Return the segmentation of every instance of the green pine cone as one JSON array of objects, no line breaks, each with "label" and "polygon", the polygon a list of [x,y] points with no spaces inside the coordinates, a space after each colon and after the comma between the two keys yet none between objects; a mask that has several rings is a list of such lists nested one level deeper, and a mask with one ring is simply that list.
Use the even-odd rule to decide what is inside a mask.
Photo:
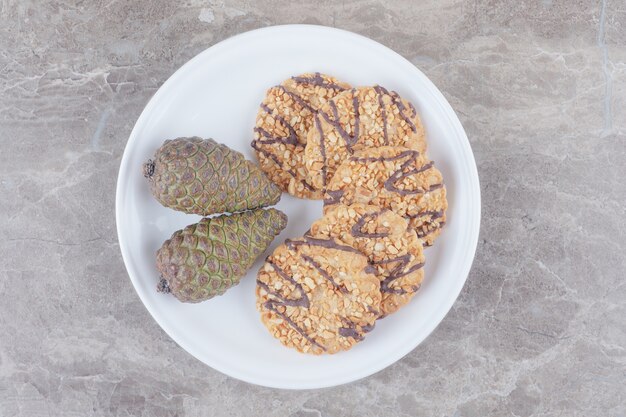
[{"label": "green pine cone", "polygon": [[222,294],[229,288],[238,284],[257,258],[265,251],[275,237],[283,230],[287,223],[287,216],[279,210],[272,208],[255,210],[203,219],[197,223],[175,232],[157,252],[157,267],[161,274],[161,280],[156,288],[162,292],[170,292],[181,301],[193,303],[203,301]]},{"label": "green pine cone", "polygon": [[240,153],[210,139],[204,140],[198,137],[169,139],[156,151],[154,158],[144,165],[144,174],[150,181],[151,192],[160,203],[169,208],[191,214],[208,215],[225,212],[235,212],[273,205],[277,203],[281,195],[280,189],[268,179],[258,166],[248,160]]}]

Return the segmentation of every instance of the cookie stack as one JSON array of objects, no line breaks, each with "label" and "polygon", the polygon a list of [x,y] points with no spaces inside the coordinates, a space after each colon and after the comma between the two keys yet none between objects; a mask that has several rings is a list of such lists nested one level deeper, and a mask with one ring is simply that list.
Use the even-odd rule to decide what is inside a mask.
[{"label": "cookie stack", "polygon": [[441,174],[427,157],[425,132],[415,107],[396,93],[379,86],[355,88],[330,76],[316,73],[293,77],[268,91],[258,113],[252,145],[256,152],[262,169],[281,189],[297,197],[324,200],[324,213],[303,237],[287,241],[268,257],[257,277],[257,304],[262,321],[271,333],[285,345],[308,354],[334,353],[351,348],[373,329],[376,320],[393,313],[410,301],[421,285],[425,260],[423,247],[432,245],[446,221],[446,191]]}]

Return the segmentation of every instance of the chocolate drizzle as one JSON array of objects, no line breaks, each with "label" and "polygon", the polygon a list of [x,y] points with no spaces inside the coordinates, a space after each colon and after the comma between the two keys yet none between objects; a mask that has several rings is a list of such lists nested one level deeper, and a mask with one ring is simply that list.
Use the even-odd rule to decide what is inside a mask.
[{"label": "chocolate drizzle", "polygon": [[379,105],[381,110],[381,116],[383,120],[383,129],[384,141],[384,145],[389,145],[388,133],[387,128],[387,118],[386,111],[382,97],[383,92],[383,88],[379,86],[375,86],[374,89],[376,91]]},{"label": "chocolate drizzle", "polygon": [[[278,166],[290,175],[295,179],[298,179],[298,175],[292,168],[285,164],[273,153],[261,147],[263,145],[269,145],[277,143],[282,143],[286,145],[291,145],[295,147],[304,147],[305,145],[299,142],[295,129],[279,114],[273,115],[271,109],[266,105],[263,102],[260,107],[267,113],[282,123],[289,130],[289,136],[285,137],[272,136],[267,130],[255,126],[254,131],[260,134],[265,139],[261,140],[261,139],[252,141],[251,145],[255,150],[274,162]],[[315,188],[304,179],[299,180],[304,187],[310,191],[315,191]]]},{"label": "chocolate drizzle", "polygon": [[361,163],[384,162],[389,162],[399,160],[409,156],[412,158],[418,158],[420,153],[415,150],[406,150],[401,152],[397,155],[389,157],[384,156],[376,157],[351,157],[350,160],[354,162]]},{"label": "chocolate drizzle", "polygon": [[[341,123],[337,107],[334,101],[329,102],[333,118],[327,113],[320,109],[318,113],[337,131],[344,141],[349,152],[352,153],[352,148],[359,138],[360,121],[359,102],[354,88],[352,91],[353,97],[352,99],[353,109],[355,116],[355,125],[353,134],[351,135],[345,130]],[[320,135],[323,142],[323,135],[320,129]]]},{"label": "chocolate drizzle", "polygon": [[[338,329],[339,336],[340,335],[347,338],[350,337],[357,341],[361,341],[364,337],[362,333],[366,333],[372,330],[374,326],[373,324],[371,325],[360,326],[357,324],[347,319],[342,319],[343,326]],[[360,333],[358,329],[362,330]]]},{"label": "chocolate drizzle", "polygon": [[304,146],[299,143],[296,131],[293,127],[284,117],[279,114],[273,114],[272,110],[266,105],[263,102],[260,107],[268,114],[279,121],[288,129],[289,133],[289,137],[274,137],[268,132],[261,128],[255,128],[255,131],[259,132],[263,136],[270,139],[262,142],[267,144],[276,143],[282,143],[297,146]]},{"label": "chocolate drizzle", "polygon": [[273,312],[282,318],[293,328],[308,341],[312,344],[326,351],[326,349],[309,336],[304,329],[303,329],[286,314],[278,310],[277,306],[283,306],[310,308],[310,302],[301,285],[294,280],[291,276],[269,259],[266,259],[267,263],[272,266],[275,272],[282,278],[291,283],[295,286],[296,290],[300,292],[301,296],[296,299],[289,299],[284,297],[279,293],[271,289],[268,285],[257,279],[257,285],[262,288],[275,299],[269,300],[264,303],[265,308]]},{"label": "chocolate drizzle", "polygon": [[[261,153],[267,157],[273,160],[276,164],[280,166],[281,164],[280,160],[278,159],[276,155],[262,148],[258,145],[258,141],[253,141],[251,144],[252,148]],[[290,174],[294,175],[296,173],[294,172],[290,172]]]},{"label": "chocolate drizzle", "polygon": [[[322,130],[318,115],[318,110],[314,108],[299,95],[280,85],[276,87],[289,96],[302,107],[305,108],[315,115],[314,123],[320,136],[320,151],[322,158],[322,182],[324,188],[327,183],[327,172],[326,153],[323,129]],[[312,77],[304,76],[295,76],[291,77],[293,81],[299,84],[303,84],[317,86],[338,91],[343,91],[347,88],[333,82],[326,81],[318,71]],[[303,180],[302,183],[311,190],[315,188],[313,187]],[[327,119],[328,115],[320,111]]]},{"label": "chocolate drizzle", "polygon": [[269,259],[266,260],[266,261],[280,277],[294,285],[296,289],[302,295],[296,299],[288,299],[272,290],[264,283],[257,280],[257,283],[262,287],[270,294],[278,299],[282,305],[288,306],[310,308],[310,302],[301,284],[296,281],[279,266]]},{"label": "chocolate drizzle", "polygon": [[364,237],[365,238],[380,238],[389,236],[389,231],[385,232],[377,233],[367,233],[362,231],[363,226],[370,220],[375,220],[380,214],[380,212],[373,213],[368,213],[360,217],[356,223],[352,226],[351,231],[351,235],[356,238]]},{"label": "chocolate drizzle", "polygon": [[[367,311],[372,314],[376,316],[379,316],[380,312],[374,308],[370,305],[367,306]],[[374,326],[374,324],[368,326],[364,326],[363,328],[363,331],[368,332],[372,330]],[[367,327],[369,328],[369,330],[365,330],[366,328]]]},{"label": "chocolate drizzle", "polygon": [[[402,100],[396,92],[394,90],[389,94],[393,102],[397,107],[399,111],[400,115],[403,119],[410,127],[413,132],[417,132],[416,126],[412,120],[406,114],[407,108],[402,102]],[[415,111],[414,106],[411,111],[413,112]],[[414,113],[413,117],[416,115]]]},{"label": "chocolate drizzle", "polygon": [[350,246],[338,244],[333,240],[315,238],[309,235],[305,235],[302,240],[296,240],[286,239],[285,244],[288,248],[293,250],[299,246],[306,245],[322,247],[326,248],[339,250],[347,252],[354,253],[362,255],[362,253],[355,249]]},{"label": "chocolate drizzle", "polygon": [[412,112],[412,117],[415,117],[417,114],[417,112],[414,106],[411,102],[409,102],[409,106]]},{"label": "chocolate drizzle", "polygon": [[[328,104],[332,115],[320,109],[318,111],[318,116],[320,116],[335,129],[344,142],[347,149],[348,153],[352,154],[354,145],[358,142],[360,130],[360,105],[356,89],[351,89],[352,97],[352,102],[354,114],[354,131],[351,136],[341,123],[338,110],[335,101],[331,100]],[[387,95],[391,98],[393,106],[397,107],[400,115],[406,124],[410,127],[413,132],[418,132],[415,123],[410,119],[416,117],[417,113],[415,107],[409,102],[409,109],[405,106],[400,97],[395,91],[390,92],[383,87],[378,85],[373,88],[376,93],[379,106],[381,110],[381,116],[383,120],[383,133],[384,145],[390,145],[389,134],[387,126],[387,110],[383,99],[383,95]],[[325,140],[323,130],[316,115],[316,122],[317,128],[320,138],[320,146],[323,160],[322,163],[322,170],[325,171],[326,163]],[[324,175],[323,182],[324,188],[327,183],[326,175]],[[387,158],[382,158],[379,160],[387,160]],[[406,115],[410,110],[410,116]]]},{"label": "chocolate drizzle", "polygon": [[264,129],[259,127],[255,127],[254,131],[258,133],[266,139],[261,139],[253,141],[261,144],[266,145],[278,143],[282,143],[287,145],[291,145],[299,147],[303,147],[304,145],[299,143],[296,138],[291,136],[287,137],[276,137],[271,135],[268,131]]},{"label": "chocolate drizzle", "polygon": [[320,137],[319,139],[320,143],[320,152],[322,159],[322,166],[321,170],[322,172],[322,176],[323,188],[325,188],[327,184],[327,157],[325,145],[325,141],[324,134],[318,114],[316,114],[314,120],[315,126],[317,130]]},{"label": "chocolate drizzle", "polygon": [[[445,221],[439,221],[444,215],[444,210],[433,210],[431,211],[424,211],[411,215],[406,215],[407,218],[412,219],[425,219],[421,225],[416,228],[417,237],[421,239],[429,235],[437,230],[441,228],[445,225]],[[425,230],[421,229],[425,226]],[[431,186],[431,190],[434,188]],[[426,245],[430,247],[430,244]]]},{"label": "chocolate drizzle", "polygon": [[[285,242],[286,247],[290,250],[295,250],[300,246],[304,245],[321,247],[344,251],[354,253],[362,253],[349,246],[339,244],[332,240],[320,239],[305,235],[302,240],[293,240],[287,239]],[[331,283],[334,288],[344,293],[349,292],[346,288],[335,281],[333,277],[325,270],[321,266],[317,261],[310,256],[305,254],[300,254],[301,258],[315,268],[320,274],[323,277]]]},{"label": "chocolate drizzle", "polygon": [[406,215],[406,217],[413,219],[425,217],[430,217],[431,220],[434,220],[443,217],[444,212],[443,210],[439,210],[437,211],[423,211],[413,215]]},{"label": "chocolate drizzle", "polygon": [[324,351],[326,351],[326,348],[316,342],[313,338],[308,335],[304,329],[303,329],[288,316],[277,309],[275,304],[271,301],[267,301],[264,305],[268,310],[272,311],[276,314],[282,318],[303,337],[309,342],[313,345],[318,347]]},{"label": "chocolate drizzle", "polygon": [[334,288],[344,293],[348,293],[348,290],[344,286],[340,286],[333,278],[330,274],[322,268],[320,264],[311,257],[307,255],[302,254],[301,257],[307,262],[313,266],[320,274],[323,277],[327,280],[332,284]]},{"label": "chocolate drizzle", "polygon": [[300,182],[304,187],[305,188],[313,192],[317,190],[305,180],[303,178]]},{"label": "chocolate drizzle", "polygon": [[[260,147],[257,141],[252,141],[251,146],[257,151],[273,161],[275,164],[281,167],[284,165],[282,163],[276,155],[272,153],[267,150]],[[292,170],[294,169],[288,168],[282,168],[293,177],[296,178],[297,176],[296,172]],[[305,182],[304,179],[303,182]]]},{"label": "chocolate drizzle", "polygon": [[[350,150],[358,138],[355,134],[355,136],[348,134],[341,124],[339,119],[338,110],[335,103],[330,100],[329,105],[333,114],[333,118],[328,114],[320,110],[319,113],[326,121],[328,123],[333,126],[345,142],[347,148]],[[357,130],[355,127],[355,133]]]},{"label": "chocolate drizzle", "polygon": [[378,275],[378,270],[373,266],[369,264],[364,268],[364,272],[368,274]]},{"label": "chocolate drizzle", "polygon": [[359,138],[360,120],[359,104],[358,99],[355,93],[355,91],[353,88],[353,98],[352,100],[353,108],[355,115],[355,124],[353,138],[354,136],[354,141],[350,146],[349,150],[351,150],[351,148],[358,139]]},{"label": "chocolate drizzle", "polygon": [[362,253],[356,249],[350,246],[344,245],[339,244],[332,240],[320,239],[309,236],[305,236],[304,241],[308,244],[313,246],[317,246],[339,250],[343,251],[357,254],[362,255]]},{"label": "chocolate drizzle", "polygon": [[422,194],[429,192],[442,187],[444,184],[437,184],[431,185],[428,189],[418,188],[413,190],[399,189],[396,184],[403,179],[423,172],[432,168],[434,164],[433,161],[429,161],[429,162],[420,167],[413,167],[405,172],[405,169],[409,167],[414,163],[414,159],[409,159],[401,165],[399,169],[392,173],[388,179],[383,183],[386,190],[397,193],[403,196],[409,195]]},{"label": "chocolate drizzle", "polygon": [[[370,325],[361,326],[361,330],[365,333],[368,333],[372,331],[375,327],[375,323],[374,323]],[[374,310],[374,313],[375,311],[378,315],[378,312]]]},{"label": "chocolate drizzle", "polygon": [[328,190],[327,189],[326,194],[328,197],[324,199],[324,205],[331,205],[340,203],[340,201],[344,194],[344,190]]},{"label": "chocolate drizzle", "polygon": [[[302,295],[294,299],[287,298],[275,291],[262,281],[257,280],[257,285],[265,290],[268,294],[274,298],[265,302],[264,305],[268,310],[272,311],[279,316],[310,343],[326,351],[326,349],[309,336],[304,329],[297,324],[286,314],[278,310],[277,306],[310,308],[310,301],[301,285],[291,276],[269,258],[265,260],[279,276],[286,281],[294,285],[296,290]],[[357,253],[362,254],[352,247],[338,244],[335,241],[315,238],[305,235],[302,240],[294,240],[286,239],[285,244],[289,250],[295,250],[302,245],[316,246]],[[319,262],[304,253],[299,256],[306,262],[313,266],[318,273],[333,285],[334,288],[344,293],[349,293],[348,289],[336,282],[330,274],[322,268]],[[360,341],[362,337],[357,331],[354,324],[338,329],[339,334],[344,337],[352,337]]]},{"label": "chocolate drizzle", "polygon": [[[402,100],[396,91],[392,91],[390,92],[385,88],[381,86],[375,86],[378,90],[383,93],[390,96],[394,105],[398,108],[400,115],[403,119],[410,127],[413,132],[417,132],[417,129],[411,118],[406,115],[407,108],[402,102]],[[411,117],[415,117],[417,113],[413,105],[409,101],[409,105],[411,112]]]},{"label": "chocolate drizzle", "polygon": [[[420,269],[424,266],[424,263],[416,263],[407,269],[412,257],[411,254],[406,254],[395,258],[379,261],[375,263],[379,265],[384,265],[398,262],[398,265],[392,269],[388,276],[381,282],[381,292],[399,294],[411,293],[401,288],[391,288],[391,284],[398,279],[406,276]],[[416,292],[420,287],[415,285],[411,287],[412,292]]]},{"label": "chocolate drizzle", "polygon": [[325,88],[332,89],[340,91],[344,91],[346,88],[339,85],[335,83],[325,81],[319,72],[316,72],[313,77],[309,77],[295,76],[291,77],[296,83],[303,84],[318,86]]},{"label": "chocolate drizzle", "polygon": [[316,109],[313,107],[308,103],[300,96],[299,95],[288,90],[284,87],[280,85],[275,87],[276,88],[282,91],[282,92],[290,97],[302,107],[308,110],[312,113],[316,113]]},{"label": "chocolate drizzle", "polygon": [[421,239],[429,235],[439,229],[445,225],[445,221],[437,222],[429,221],[431,222],[427,222],[422,226],[426,226],[426,230],[421,229],[421,228],[416,230],[417,237]]},{"label": "chocolate drizzle", "polygon": [[356,340],[359,341],[363,340],[363,336],[357,331],[355,327],[340,327],[338,330],[339,335],[346,338],[351,337]]}]

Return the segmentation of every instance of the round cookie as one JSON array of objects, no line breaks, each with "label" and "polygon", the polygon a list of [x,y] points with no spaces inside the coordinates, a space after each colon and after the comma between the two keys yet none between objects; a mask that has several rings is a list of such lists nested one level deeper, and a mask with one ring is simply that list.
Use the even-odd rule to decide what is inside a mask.
[{"label": "round cookie", "polygon": [[311,184],[317,189],[325,189],[336,169],[350,154],[363,148],[385,146],[402,146],[420,151],[424,155],[426,148],[425,133],[419,117],[413,105],[393,91],[391,92],[380,86],[349,89],[339,94],[320,108],[315,118],[315,126],[309,130],[305,152],[305,162]]},{"label": "round cookie", "polygon": [[323,217],[312,224],[309,234],[316,238],[335,238],[353,247],[363,253],[377,270],[381,285],[382,300],[380,309],[382,317],[389,315],[410,301],[419,288],[423,279],[424,272],[423,268],[425,260],[422,245],[414,230],[408,228],[407,220],[390,210],[371,205],[357,204],[349,205],[337,204],[327,208]]},{"label": "round cookie", "polygon": [[363,338],[366,333],[372,330],[378,317],[381,298],[378,278],[364,255],[355,249],[336,240],[317,239],[308,236],[295,240],[288,240],[271,254],[259,271],[257,278],[257,308],[261,314],[261,320],[273,336],[286,346],[296,348],[299,352],[317,354],[326,353],[330,354],[349,349]]},{"label": "round cookie", "polygon": [[325,197],[325,211],[337,204],[349,204],[358,203],[371,204],[390,209],[409,220],[409,226],[416,231],[418,238],[422,240],[425,246],[431,246],[445,224],[447,206],[446,191],[441,174],[434,166],[433,162],[422,156],[417,151],[399,147],[380,147],[356,152],[341,165],[328,185]]},{"label": "round cookie", "polygon": [[308,173],[304,165],[303,156],[309,129],[313,126],[314,116],[319,108],[340,92],[350,88],[348,84],[340,82],[332,77],[318,73],[312,74],[307,73],[286,80],[280,85],[269,89],[258,111],[252,146],[255,150],[261,168],[282,190],[300,198],[322,199],[323,194],[319,187],[314,187],[308,178]]}]

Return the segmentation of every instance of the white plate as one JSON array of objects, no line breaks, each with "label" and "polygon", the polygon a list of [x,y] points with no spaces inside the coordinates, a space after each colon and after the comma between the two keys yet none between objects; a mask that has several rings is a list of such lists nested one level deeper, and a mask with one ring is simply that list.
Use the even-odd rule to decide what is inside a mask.
[{"label": "white plate", "polygon": [[[326,387],[350,382],[377,372],[403,357],[428,336],[448,312],[463,287],[475,253],[480,224],[480,193],[476,166],[466,134],[450,105],[429,79],[409,62],[393,51],[367,38],[337,29],[304,25],[287,25],[251,31],[223,41],[196,56],[169,78],[149,102],[132,131],[123,156],[117,186],[116,216],[120,247],[131,280],[142,301],[157,322],[181,347],[206,364],[228,375],[251,383],[273,387],[296,389]],[[267,88],[292,75],[313,71],[329,73],[356,86],[378,84],[397,91],[416,105],[426,129],[430,155],[444,175],[449,200],[448,223],[433,248],[427,250],[426,278],[421,289],[412,302],[397,313],[378,322],[375,330],[352,350],[334,355],[310,356],[285,348],[266,331],[255,308],[255,276],[265,253],[242,282],[223,296],[200,304],[182,304],[173,297],[155,292],[158,276],[155,264],[155,252],[174,231],[197,221],[200,217],[184,214],[162,207],[150,194],[141,166],[166,139],[184,136],[212,137],[254,159],[250,145],[256,112]],[[277,207],[288,214],[288,227],[274,242],[268,253],[286,238],[300,236],[321,213],[321,202],[295,199],[285,194]]]}]

